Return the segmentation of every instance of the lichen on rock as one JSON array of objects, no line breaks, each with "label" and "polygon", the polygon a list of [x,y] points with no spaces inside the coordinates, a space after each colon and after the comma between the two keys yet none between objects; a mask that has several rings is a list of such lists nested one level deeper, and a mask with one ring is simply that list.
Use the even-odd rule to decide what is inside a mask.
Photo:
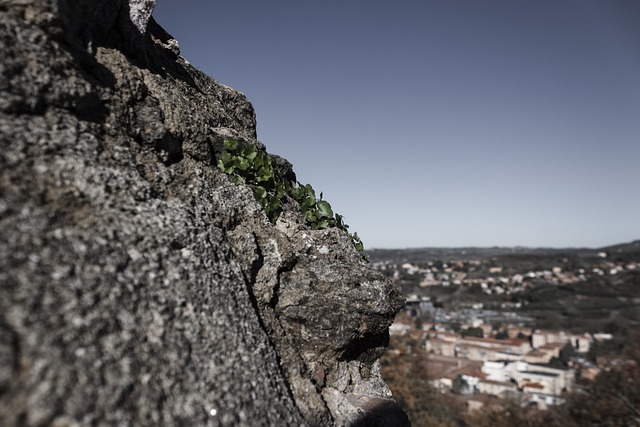
[{"label": "lichen on rock", "polygon": [[177,42],[149,16],[155,2],[147,0],[76,1],[46,0],[40,1],[0,2],[0,306],[0,426],[121,424],[125,425],[327,425],[407,425],[406,417],[393,401],[379,373],[378,358],[387,344],[389,323],[404,301],[398,288],[368,266],[355,249],[342,229],[310,230],[292,202],[272,225],[248,188],[237,186],[214,165],[228,137],[266,149],[256,138],[255,112],[244,95],[206,76],[180,57]]}]

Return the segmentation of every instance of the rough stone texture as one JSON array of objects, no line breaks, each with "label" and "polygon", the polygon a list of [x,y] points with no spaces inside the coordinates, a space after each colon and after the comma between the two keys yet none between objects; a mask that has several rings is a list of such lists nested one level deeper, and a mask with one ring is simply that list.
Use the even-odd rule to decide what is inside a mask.
[{"label": "rough stone texture", "polygon": [[129,10],[129,17],[131,21],[141,34],[145,34],[148,22],[156,3],[156,0],[129,0],[128,4]]},{"label": "rough stone texture", "polygon": [[[254,110],[243,95],[203,75],[178,56],[178,43],[149,17],[154,1],[0,0],[0,321],[0,426],[153,425],[271,426],[276,425],[407,425],[408,421],[392,400],[379,372],[377,359],[386,346],[388,325],[403,302],[399,289],[367,267],[342,230],[309,230],[293,202],[272,226],[248,188],[233,185],[213,164],[228,136],[264,148],[256,139]],[[284,159],[276,159],[285,170],[292,168]]]}]

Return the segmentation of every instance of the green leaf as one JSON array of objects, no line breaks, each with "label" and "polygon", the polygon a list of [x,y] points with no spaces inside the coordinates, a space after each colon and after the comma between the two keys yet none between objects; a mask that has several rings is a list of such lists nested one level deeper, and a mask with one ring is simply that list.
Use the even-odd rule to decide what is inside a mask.
[{"label": "green leaf", "polygon": [[230,153],[225,151],[225,152],[222,153],[219,159],[222,163],[227,164],[231,163],[233,161],[233,157]]},{"label": "green leaf", "polygon": [[308,210],[304,212],[305,218],[309,223],[315,223],[317,219],[314,212],[310,210]]},{"label": "green leaf", "polygon": [[316,228],[323,229],[329,228],[330,225],[328,221],[323,219],[324,220],[319,221]]},{"label": "green leaf", "polygon": [[364,246],[361,240],[357,234],[358,233],[354,233],[350,235],[350,237],[354,246],[358,252],[362,252],[364,250]]},{"label": "green leaf", "polygon": [[236,140],[232,139],[226,139],[224,142],[225,149],[232,150],[232,151],[237,149],[238,148],[238,144]]},{"label": "green leaf", "polygon": [[250,165],[247,159],[243,158],[240,158],[237,165],[237,168],[242,170],[245,171],[248,169],[249,169]]},{"label": "green leaf", "polygon": [[333,217],[333,212],[331,206],[328,202],[323,200],[319,200],[316,204],[318,211],[320,217],[331,218]]},{"label": "green leaf", "polygon": [[243,151],[243,156],[249,160],[254,160],[258,154],[257,149],[255,146],[250,144],[251,145],[247,145]]},{"label": "green leaf", "polygon": [[315,199],[316,198],[315,191],[311,185],[309,184],[308,183],[305,187],[305,190],[307,194]]},{"label": "green leaf", "polygon": [[316,200],[312,195],[306,194],[304,199],[303,201],[303,205],[308,208],[315,208]]},{"label": "green leaf", "polygon": [[263,187],[257,186],[252,186],[251,188],[253,189],[254,193],[255,196],[259,199],[263,199],[267,197],[267,192]]}]

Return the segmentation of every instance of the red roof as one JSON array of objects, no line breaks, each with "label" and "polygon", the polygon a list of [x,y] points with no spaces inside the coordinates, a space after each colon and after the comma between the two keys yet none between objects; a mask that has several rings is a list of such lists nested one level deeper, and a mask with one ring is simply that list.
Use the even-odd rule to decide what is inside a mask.
[{"label": "red roof", "polygon": [[525,383],[523,386],[523,387],[536,389],[540,390],[544,389],[544,386],[542,384],[538,383]]}]

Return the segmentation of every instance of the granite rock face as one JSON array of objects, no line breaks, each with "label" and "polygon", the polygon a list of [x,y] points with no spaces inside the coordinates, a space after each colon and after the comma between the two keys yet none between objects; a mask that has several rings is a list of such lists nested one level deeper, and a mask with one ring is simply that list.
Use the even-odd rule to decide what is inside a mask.
[{"label": "granite rock face", "polygon": [[0,353],[0,426],[162,425],[294,426],[407,425],[406,415],[390,399],[389,390],[380,377],[377,360],[387,344],[389,323],[404,302],[399,289],[369,268],[340,229],[310,230],[293,202],[272,225],[248,188],[236,185],[214,166],[226,137],[265,148],[256,138],[254,109],[244,96],[200,73],[179,56],[178,43],[150,17],[155,2],[147,0],[35,0],[1,1],[0,6]]}]

